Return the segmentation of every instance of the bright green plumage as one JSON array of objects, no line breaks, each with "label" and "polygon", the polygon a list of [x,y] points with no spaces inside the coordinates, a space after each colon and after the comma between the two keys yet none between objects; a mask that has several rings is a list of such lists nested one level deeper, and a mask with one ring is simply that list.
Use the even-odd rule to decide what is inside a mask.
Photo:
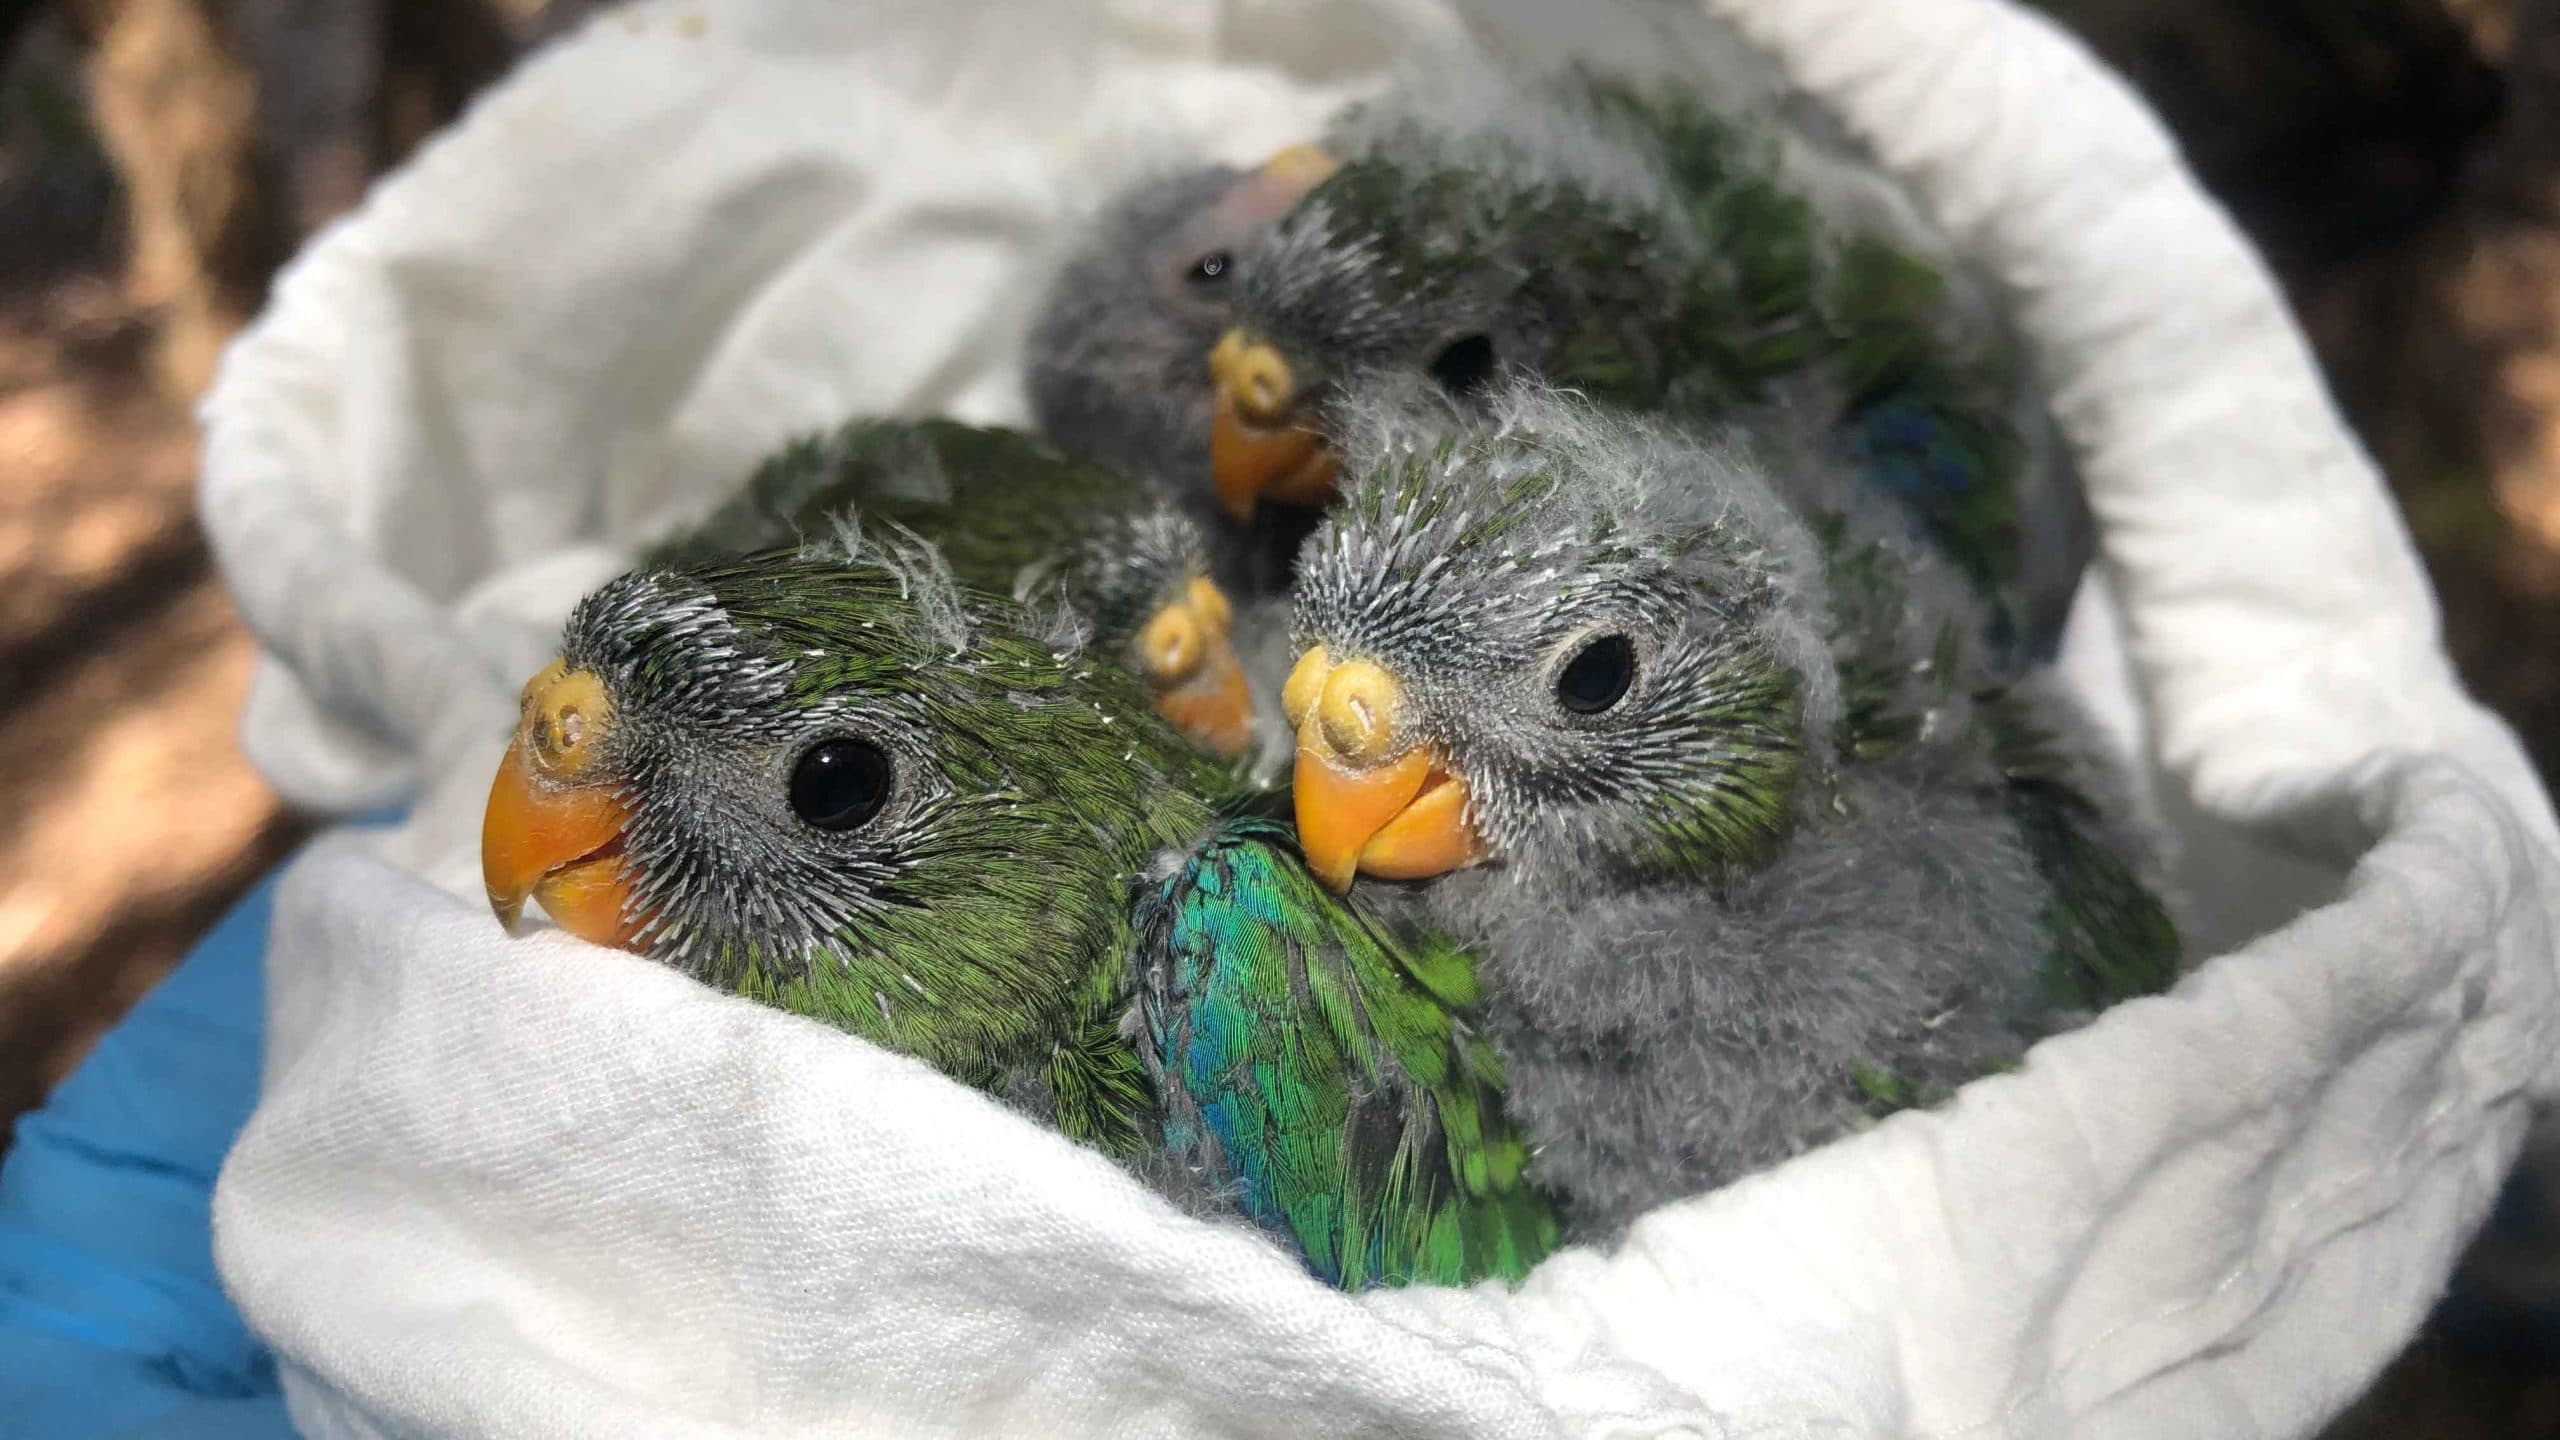
[{"label": "bright green plumage", "polygon": [[[661,917],[649,949],[697,978],[915,1054],[963,1081],[1032,1106],[1072,1137],[1118,1154],[1168,1147],[1185,1171],[1304,1252],[1316,1273],[1347,1286],[1518,1275],[1555,1243],[1552,1213],[1520,1183],[1521,1145],[1499,1115],[1500,1074],[1458,1015],[1473,998],[1472,961],[1432,935],[1393,929],[1314,884],[1283,827],[1243,816],[1268,800],[1189,748],[1155,716],[1139,683],[1059,630],[1055,616],[956,588],[918,554],[849,534],[828,544],[636,573],[589,598],[570,622],[564,658],[604,679],[613,707],[609,777],[634,804],[626,857],[640,908]],[[813,753],[848,744],[884,757],[888,798],[858,824],[830,829],[812,822],[799,777]],[[1254,1055],[1240,1068],[1205,1065],[1206,1050],[1158,1051],[1175,1031]],[[1127,1023],[1142,999],[1149,1026]]]},{"label": "bright green plumage", "polygon": [[[824,553],[782,551],[634,575],[589,598],[570,622],[565,659],[604,677],[615,706],[619,767],[639,804],[628,842],[644,905],[668,917],[651,949],[708,983],[829,1022],[924,1059],[966,1082],[1001,1092],[1037,1080],[1084,1103],[1082,1138],[1123,1153],[1138,1144],[1129,1056],[1095,1039],[1115,1026],[1125,987],[1111,959],[1128,949],[1127,886],[1157,853],[1196,837],[1225,798],[1226,775],[1150,719],[1142,692],[1116,666],[1068,657],[1028,624],[970,625],[935,577]],[[862,836],[879,848],[848,855],[754,792],[830,708],[853,708],[913,772],[903,789],[913,805],[893,830]]]},{"label": "bright green plumage", "polygon": [[994,594],[1024,594],[1047,580],[1110,643],[1127,636],[1155,605],[1207,568],[1192,528],[1143,483],[1113,469],[1067,458],[1026,432],[947,421],[871,419],[792,441],[761,464],[738,494],[704,520],[649,552],[644,565],[683,564],[826,537],[840,516],[895,525],[932,543],[961,585]]}]

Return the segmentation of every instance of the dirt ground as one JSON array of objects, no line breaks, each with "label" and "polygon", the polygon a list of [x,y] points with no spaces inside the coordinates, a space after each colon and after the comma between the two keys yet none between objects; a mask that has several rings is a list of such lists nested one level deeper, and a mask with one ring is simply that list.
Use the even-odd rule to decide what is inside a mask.
[{"label": "dirt ground", "polygon": [[[126,301],[113,274],[65,249],[47,256],[20,249],[0,286],[0,675],[0,1116],[27,1108],[84,1052],[98,1031],[150,987],[241,888],[281,855],[298,830],[237,750],[234,733],[254,650],[215,574],[191,510],[198,441],[185,409],[160,393],[147,370],[148,317]],[[0,233],[13,233],[8,196],[0,191]]]},{"label": "dirt ground", "polygon": [[[284,811],[238,751],[235,732],[255,649],[218,580],[192,510],[198,439],[188,409],[221,336],[198,306],[173,302],[168,244],[135,245],[127,201],[101,139],[117,121],[184,149],[238,99],[169,51],[167,27],[194,11],[167,3],[105,45],[122,109],[88,104],[70,7],[0,2],[0,1153],[10,1117],[31,1106],[307,826]],[[213,0],[213,13],[227,18],[256,94],[258,144],[287,230],[308,233],[355,203],[371,169],[392,162],[455,112],[516,53],[579,22],[597,0]],[[161,193],[182,212],[200,212],[237,178],[203,170],[200,165]]]}]

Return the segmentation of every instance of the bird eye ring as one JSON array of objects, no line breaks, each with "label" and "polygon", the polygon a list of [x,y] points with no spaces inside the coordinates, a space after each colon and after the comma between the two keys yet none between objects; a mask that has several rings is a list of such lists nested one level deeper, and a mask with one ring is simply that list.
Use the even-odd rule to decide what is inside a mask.
[{"label": "bird eye ring", "polygon": [[788,781],[788,800],[795,815],[818,830],[840,833],[854,830],[870,821],[885,807],[892,790],[892,768],[886,753],[867,741],[845,737],[830,737],[811,746],[796,760]]},{"label": "bird eye ring", "polygon": [[1557,673],[1554,688],[1558,703],[1569,712],[1580,715],[1597,715],[1611,710],[1630,692],[1638,671],[1638,659],[1634,643],[1624,634],[1608,633],[1589,638]]},{"label": "bird eye ring", "polygon": [[1233,267],[1233,257],[1226,249],[1211,251],[1197,259],[1188,270],[1185,277],[1188,282],[1196,286],[1220,285],[1230,277]]}]

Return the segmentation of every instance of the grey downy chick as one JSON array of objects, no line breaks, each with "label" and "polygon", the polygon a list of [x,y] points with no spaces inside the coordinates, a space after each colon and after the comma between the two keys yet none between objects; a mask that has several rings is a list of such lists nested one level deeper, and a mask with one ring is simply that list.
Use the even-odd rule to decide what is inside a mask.
[{"label": "grey downy chick", "polygon": [[1208,359],[1217,338],[1233,324],[1232,303],[1246,260],[1265,230],[1335,168],[1326,151],[1302,144],[1285,149],[1254,170],[1205,164],[1151,176],[1122,190],[1082,226],[1041,301],[1026,343],[1026,386],[1037,426],[1052,442],[1074,455],[1156,480],[1192,510],[1204,533],[1217,537],[1221,561],[1244,600],[1285,590],[1290,562],[1309,525],[1305,518],[1277,515],[1234,527],[1211,505],[1200,480],[1208,471],[1212,391]]},{"label": "grey downy chick", "polygon": [[1336,886],[1369,876],[1382,905],[1407,905],[1481,955],[1485,1025],[1511,1078],[1511,1108],[1537,1148],[1531,1178],[1564,1197],[1575,1234],[1605,1238],[1648,1207],[1705,1190],[2012,1062],[2039,1036],[2175,977],[2178,943],[2079,721],[2058,697],[1993,660],[1971,590],[1830,452],[1777,437],[1703,439],[1524,385],[1491,395],[1484,425],[1456,429],[1375,403],[1344,429],[1345,496],[1308,546],[1298,599],[1299,659],[1283,699],[1298,732],[1295,806],[1311,867]]}]

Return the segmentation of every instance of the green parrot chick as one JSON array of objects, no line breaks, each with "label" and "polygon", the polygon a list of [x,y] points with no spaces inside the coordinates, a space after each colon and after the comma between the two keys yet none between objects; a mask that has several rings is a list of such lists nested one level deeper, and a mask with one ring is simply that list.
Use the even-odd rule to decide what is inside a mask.
[{"label": "green parrot chick", "polygon": [[1460,70],[1416,76],[1342,120],[1329,142],[1346,161],[1255,243],[1232,300],[1236,324],[1211,351],[1220,386],[1210,456],[1217,493],[1239,511],[1260,499],[1302,499],[1310,477],[1330,477],[1334,410],[1385,380],[1421,380],[1459,411],[1480,415],[1506,378],[1533,377],[1615,407],[1704,426],[1749,421],[1772,404],[1819,412],[1824,442],[1879,496],[1904,509],[1987,601],[2001,634],[2041,645],[2056,637],[2088,548],[2082,507],[2048,414],[1984,285],[1956,264],[1950,247],[1874,164],[1817,146],[1776,115],[1721,112],[1689,93],[1577,75],[1540,79]]},{"label": "green parrot chick", "polygon": [[491,900],[507,916],[531,896],[572,933],[643,952],[710,984],[820,1018],[994,1089],[1044,1071],[1105,1005],[1126,940],[1126,886],[1153,856],[1205,827],[1218,773],[1166,728],[1143,722],[1144,692],[1120,669],[1078,654],[1073,627],[982,626],[922,554],[825,557],[824,547],[623,577],[586,598],[567,622],[561,661],[527,687],[523,725],[493,790],[483,846]]}]

